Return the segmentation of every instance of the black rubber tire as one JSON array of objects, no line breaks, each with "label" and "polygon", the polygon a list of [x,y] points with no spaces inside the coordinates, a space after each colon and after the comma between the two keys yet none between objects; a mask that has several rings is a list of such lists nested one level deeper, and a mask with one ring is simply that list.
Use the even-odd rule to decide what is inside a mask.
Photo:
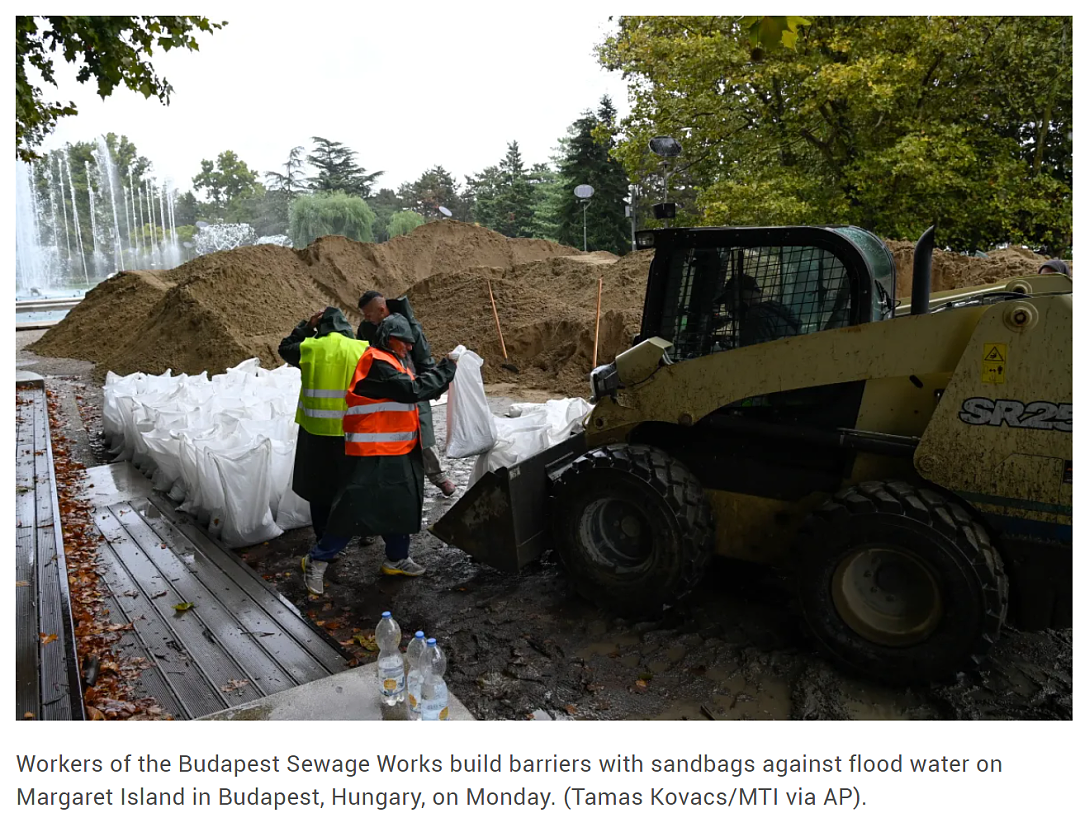
[{"label": "black rubber tire", "polygon": [[[970,670],[983,659],[997,638],[1007,613],[1008,582],[1000,556],[992,546],[984,528],[961,507],[929,489],[917,489],[902,481],[882,482],[864,482],[839,492],[807,520],[800,551],[799,596],[807,627],[832,659],[856,673],[891,683],[908,684],[954,679],[958,671]],[[943,610],[939,620],[917,644],[888,647],[858,634],[844,621],[832,598],[833,575],[850,555],[875,542],[913,556],[928,569],[939,589]]]},{"label": "black rubber tire", "polygon": [[[553,493],[553,533],[557,550],[579,594],[605,608],[628,616],[653,614],[688,593],[702,577],[713,550],[715,531],[711,511],[702,485],[685,466],[661,450],[650,446],[618,444],[597,448],[577,458],[555,482]],[[647,540],[636,559],[623,559],[618,555],[600,555],[583,529],[589,510],[605,499],[620,502],[641,510],[647,530]]]}]

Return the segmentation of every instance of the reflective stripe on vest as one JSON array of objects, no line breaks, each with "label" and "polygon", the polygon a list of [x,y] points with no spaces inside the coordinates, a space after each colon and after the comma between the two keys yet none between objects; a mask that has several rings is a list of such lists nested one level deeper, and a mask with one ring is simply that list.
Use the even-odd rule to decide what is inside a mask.
[{"label": "reflective stripe on vest", "polygon": [[386,442],[407,441],[414,440],[417,436],[419,432],[385,433],[350,433],[346,432],[345,436],[346,442]]},{"label": "reflective stripe on vest", "polygon": [[353,378],[346,395],[347,408],[343,422],[346,454],[354,456],[390,456],[407,454],[414,448],[419,438],[419,417],[417,405],[364,397],[355,393],[355,386],[366,378],[374,361],[379,360],[391,365],[399,372],[409,374],[410,379],[414,379],[412,372],[393,355],[370,346],[357,364]]},{"label": "reflective stripe on vest", "polygon": [[306,339],[300,345],[301,357],[300,365],[302,381],[295,421],[308,433],[321,436],[341,437],[344,431],[342,424],[346,409],[346,389],[367,346],[367,342],[348,338],[340,333],[334,333]]}]

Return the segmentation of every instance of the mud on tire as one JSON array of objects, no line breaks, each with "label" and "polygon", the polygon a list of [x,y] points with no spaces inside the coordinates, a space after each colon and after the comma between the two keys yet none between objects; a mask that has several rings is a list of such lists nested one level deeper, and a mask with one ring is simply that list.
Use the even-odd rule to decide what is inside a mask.
[{"label": "mud on tire", "polygon": [[701,484],[687,468],[661,450],[650,446],[617,444],[598,448],[578,457],[556,481],[553,490],[553,534],[558,552],[582,597],[624,614],[650,614],[687,593],[700,580],[713,549],[714,527],[710,508]]},{"label": "mud on tire", "polygon": [[[930,489],[917,489],[905,482],[864,482],[839,492],[808,519],[804,529],[800,553],[799,596],[807,626],[832,659],[858,673],[892,683],[908,683],[950,679],[960,670],[970,669],[984,657],[998,636],[1007,611],[1008,583],[1002,563],[985,530],[963,508]],[[908,634],[899,627],[894,635],[885,628],[882,636],[868,635],[847,606],[846,583],[864,583],[863,590],[881,593],[874,554],[882,554],[913,566],[911,572],[923,575],[935,598],[921,630],[914,626]]]}]

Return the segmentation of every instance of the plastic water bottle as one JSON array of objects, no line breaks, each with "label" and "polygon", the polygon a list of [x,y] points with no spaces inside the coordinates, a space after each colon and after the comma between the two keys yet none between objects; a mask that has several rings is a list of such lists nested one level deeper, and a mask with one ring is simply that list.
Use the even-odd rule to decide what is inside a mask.
[{"label": "plastic water bottle", "polygon": [[421,659],[424,676],[422,681],[421,720],[448,720],[448,693],[444,678],[447,665],[445,655],[437,645],[435,638],[428,638],[427,649]]},{"label": "plastic water bottle", "polygon": [[382,705],[391,706],[404,700],[404,660],[399,650],[401,635],[400,627],[388,611],[383,613],[374,633],[380,651],[377,662],[377,674],[381,695]]},{"label": "plastic water bottle", "polygon": [[410,719],[418,719],[420,714],[421,684],[423,676],[421,670],[421,656],[426,648],[426,643],[423,631],[417,631],[408,645],[406,653],[407,669],[406,699],[408,706]]}]

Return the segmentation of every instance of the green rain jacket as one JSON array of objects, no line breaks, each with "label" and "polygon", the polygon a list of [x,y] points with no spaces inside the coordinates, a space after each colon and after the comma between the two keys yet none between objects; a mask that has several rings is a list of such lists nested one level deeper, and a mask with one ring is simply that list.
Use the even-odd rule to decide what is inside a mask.
[{"label": "green rain jacket", "polygon": [[[434,368],[436,364],[421,325],[414,315],[407,297],[396,299],[386,299],[386,305],[391,314],[401,315],[408,321],[415,340],[411,354],[414,373],[418,375]],[[421,432],[422,448],[433,448],[436,444],[431,406],[426,399],[418,404]],[[378,327],[365,319],[358,327],[358,337],[374,345]]]},{"label": "green rain jacket", "polygon": [[[294,461],[292,490],[302,498],[316,505],[330,506],[351,465],[345,453],[343,437],[330,437],[311,434],[299,427]],[[300,322],[290,335],[282,340],[278,349],[279,356],[289,365],[299,368],[302,343],[305,339],[336,332],[350,338],[355,338],[352,327],[342,312],[338,308],[327,307],[316,328],[310,328],[307,320]]]},{"label": "green rain jacket", "polygon": [[[349,457],[348,474],[335,500],[326,529],[331,535],[372,536],[387,534],[414,534],[420,531],[422,519],[423,473],[421,447],[417,446],[406,455]],[[439,397],[449,386],[456,372],[456,364],[446,359],[411,378],[384,361],[374,360],[368,375],[356,385],[354,392],[365,397],[415,404]],[[388,319],[379,328],[374,345],[389,352],[387,325],[394,323]]]}]

